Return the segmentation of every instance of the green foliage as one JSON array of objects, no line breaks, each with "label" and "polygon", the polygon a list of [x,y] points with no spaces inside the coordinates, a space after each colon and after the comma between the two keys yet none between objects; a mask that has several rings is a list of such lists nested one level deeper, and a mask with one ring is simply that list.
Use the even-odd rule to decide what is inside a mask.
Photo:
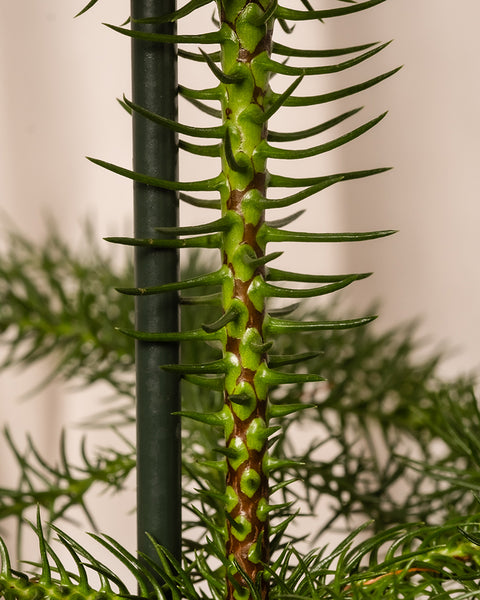
[{"label": "green foliage", "polygon": [[14,231],[6,232],[6,250],[0,265],[0,329],[3,345],[9,348],[0,364],[2,370],[11,366],[24,367],[46,356],[55,356],[55,362],[39,387],[58,375],[65,381],[75,379],[81,386],[101,381],[108,383],[117,394],[133,395],[133,349],[129,338],[119,338],[113,327],[124,326],[131,321],[129,313],[133,306],[124,311],[118,306],[115,288],[119,280],[129,281],[132,273],[130,265],[124,262],[124,272],[116,272],[112,261],[100,254],[90,226],[86,228],[85,257],[74,255],[72,249],[58,233],[54,225],[50,225],[46,244],[39,245]]},{"label": "green foliage", "polygon": [[[361,541],[362,527],[356,530],[329,553],[325,549],[312,551],[303,556],[291,546],[286,547],[267,569],[271,598],[326,599],[372,598],[381,597],[413,599],[474,598],[478,596],[478,567],[480,563],[479,537],[470,531],[479,524],[457,519],[445,526],[431,527],[418,525],[400,526],[382,532],[367,540]],[[0,539],[0,556],[3,564],[0,573],[0,592],[6,600],[29,599],[65,598],[69,600],[92,599],[116,600],[123,597],[130,597],[130,593],[112,569],[99,561],[68,535],[54,526],[60,544],[68,550],[76,565],[76,574],[67,571],[43,533],[38,515],[36,529],[38,537],[41,560],[38,573],[34,578],[12,569],[6,547]],[[109,536],[93,535],[94,539],[131,572],[138,584],[139,597],[149,597],[164,600],[169,597],[196,600],[221,599],[225,592],[221,578],[222,567],[213,570],[199,551],[194,560],[180,564],[169,552],[152,540],[159,562],[138,559]],[[250,580],[248,584],[253,598],[260,598],[258,585]],[[99,575],[100,585],[92,583],[88,570]],[[205,550],[215,556],[214,542],[208,542]],[[195,586],[200,582],[206,583],[208,588]],[[384,558],[379,561],[379,548]]]},{"label": "green foliage", "polygon": [[[379,0],[324,10],[295,10],[278,5],[276,1],[219,1],[217,30],[201,34],[182,34],[148,26],[176,22],[206,5],[205,0],[195,0],[170,14],[153,16],[128,29],[111,25],[112,29],[136,40],[156,44],[205,44],[196,57],[217,80],[215,87],[197,90],[179,84],[178,93],[202,110],[206,101],[217,101],[221,111],[209,115],[218,117],[215,127],[208,128],[179,124],[125,99],[124,104],[134,115],[180,134],[217,140],[213,145],[197,145],[180,137],[179,148],[200,156],[219,159],[219,175],[196,181],[170,180],[156,174],[135,171],[94,158],[93,163],[133,180],[138,185],[179,192],[213,192],[219,200],[220,215],[208,223],[187,227],[157,227],[143,238],[115,238],[110,241],[150,250],[199,247],[220,250],[220,262],[208,273],[186,279],[121,288],[119,292],[140,297],[178,292],[205,286],[220,289],[219,309],[212,322],[198,322],[191,331],[134,331],[129,334],[140,341],[164,343],[201,340],[221,346],[221,355],[213,361],[163,365],[163,369],[180,375],[192,384],[223,392],[223,401],[209,414],[203,405],[197,412],[184,411],[181,416],[224,430],[223,442],[214,446],[215,460],[197,456],[205,471],[206,491],[216,497],[216,530],[225,541],[227,600],[267,597],[268,591],[263,572],[270,559],[270,547],[285,530],[292,517],[269,500],[269,479],[299,464],[290,458],[277,459],[270,450],[281,425],[270,426],[270,420],[306,409],[305,403],[285,404],[269,392],[277,386],[323,382],[322,372],[293,372],[282,368],[309,359],[313,354],[281,355],[275,345],[278,335],[346,329],[367,324],[373,317],[334,320],[291,320],[275,314],[269,299],[309,298],[322,296],[346,287],[366,275],[352,274],[330,277],[270,271],[270,265],[279,253],[267,254],[268,243],[307,242],[312,243],[365,241],[392,235],[392,230],[335,233],[286,230],[301,213],[267,222],[265,210],[289,206],[331,184],[384,172],[384,168],[321,176],[294,178],[268,172],[267,159],[299,160],[329,152],[367,132],[384,118],[385,113],[333,140],[298,150],[272,144],[267,122],[283,108],[318,105],[354,95],[389,78],[398,68],[334,92],[310,96],[293,95],[304,77],[329,74],[352,68],[380,52],[387,44],[373,44],[364,51],[344,49],[329,55],[358,54],[336,65],[294,67],[272,59],[278,48],[272,42],[276,22],[288,30],[287,21],[322,20],[348,15],[379,5]],[[296,78],[284,91],[276,92],[270,85],[271,76],[278,74]],[[270,188],[304,188],[300,193],[272,200]],[[323,284],[308,288],[288,287],[291,281]],[[296,133],[295,139],[309,139],[311,131]],[[286,286],[273,285],[269,280],[272,272],[275,280],[287,282]],[[209,45],[219,45],[219,54],[209,55]],[[254,593],[247,580],[258,582],[259,590]],[[288,55],[296,54],[283,47],[280,51]]]},{"label": "green foliage", "polygon": [[[281,252],[267,253],[268,243],[365,241],[392,235],[392,230],[360,232],[314,232],[285,230],[301,213],[269,221],[264,211],[292,206],[331,185],[386,172],[387,167],[298,178],[268,172],[267,159],[299,160],[331,151],[367,132],[384,118],[385,113],[329,141],[296,150],[282,144],[323,133],[359,112],[357,108],[301,132],[269,132],[268,120],[285,107],[313,106],[358,94],[392,76],[398,68],[336,91],[310,96],[294,95],[304,78],[344,71],[372,58],[388,45],[377,43],[320,51],[292,48],[271,41],[275,23],[288,32],[303,21],[326,21],[372,8],[385,0],[345,1],[339,7],[316,10],[305,0],[299,9],[281,6],[275,1],[219,0],[215,30],[191,35],[153,30],[149,27],[176,22],[209,4],[211,0],[192,0],[174,12],[134,23],[134,29],[109,25],[114,31],[152,44],[181,44],[180,57],[197,62],[217,79],[216,87],[196,90],[180,84],[177,92],[217,122],[211,128],[180,124],[125,98],[121,104],[131,113],[183,136],[216,140],[212,145],[198,145],[180,137],[180,149],[219,161],[219,175],[198,181],[167,180],[92,158],[93,162],[141,185],[173,191],[185,202],[221,212],[214,220],[192,227],[155,227],[152,237],[108,237],[109,242],[150,250],[196,248],[220,251],[220,265],[209,260],[206,274],[194,259],[181,280],[130,288],[131,270],[104,259],[97,251],[88,260],[73,253],[55,231],[41,248],[12,232],[0,272],[0,325],[8,351],[1,367],[26,366],[48,356],[56,357],[55,375],[86,388],[101,380],[114,391],[115,421],[104,414],[93,416],[91,424],[115,427],[133,421],[131,370],[134,362],[132,340],[182,344],[183,363],[161,366],[182,376],[184,429],[183,450],[185,510],[183,552],[181,562],[151,537],[154,555],[134,554],[106,535],[91,536],[135,577],[139,597],[202,599],[329,598],[472,598],[478,596],[480,555],[479,512],[473,492],[479,489],[480,446],[477,438],[480,416],[471,381],[460,379],[447,385],[436,378],[437,356],[413,363],[413,330],[404,328],[378,335],[362,327],[376,317],[337,318],[336,307],[301,313],[297,305],[275,306],[270,299],[300,299],[328,295],[367,277],[369,273],[326,275],[287,272],[270,266]],[[47,510],[50,535],[43,534],[39,509],[35,528],[41,557],[34,578],[11,568],[7,547],[1,542],[0,594],[8,600],[23,598],[118,598],[132,595],[116,573],[51,522],[67,518],[72,506],[80,506],[94,528],[95,523],[85,501],[95,485],[117,492],[135,465],[132,447],[120,436],[123,447],[91,452],[82,444],[80,467],[70,463],[62,437],[58,465],[41,458],[32,438],[22,452],[8,430],[5,437],[21,471],[19,487],[1,491],[0,519],[15,515],[22,527],[28,510],[36,506]],[[182,331],[138,331],[131,324],[131,296],[163,295],[178,292],[182,309]],[[303,536],[289,526],[299,519],[324,512],[320,504],[328,500],[330,511],[322,521],[318,516],[310,538],[317,541],[334,527],[350,532],[338,546],[299,552]],[[293,66],[271,56],[307,58],[355,56],[334,64]],[[68,571],[51,544],[53,534],[75,562],[76,573]],[[277,74],[296,78],[281,92],[270,87],[270,78]],[[270,197],[270,188],[303,188],[281,198]],[[297,428],[309,434],[302,448],[295,443]],[[184,192],[208,192],[216,198],[191,197]],[[183,48],[189,44],[205,46],[196,54]],[[99,586],[92,582],[88,569],[99,577]],[[78,15],[95,6],[92,0]]]},{"label": "green foliage", "polygon": [[[277,534],[278,553],[271,576],[273,597],[291,594],[312,598],[312,587],[320,598],[370,597],[389,592],[390,597],[433,598],[452,578],[447,569],[466,579],[454,582],[459,597],[475,597],[476,540],[477,504],[470,490],[478,491],[480,418],[471,380],[460,378],[446,384],[436,375],[440,355],[416,359],[415,327],[400,327],[381,334],[367,327],[325,333],[319,355],[310,355],[309,364],[314,372],[322,368],[328,383],[289,386],[288,402],[317,405],[286,422],[272,452],[280,460],[292,459],[297,465],[275,472],[273,484],[280,521],[299,506],[310,524],[309,514],[318,514],[311,530],[310,543],[327,527],[347,531],[359,521],[366,524],[339,545],[301,555],[290,544],[302,534],[291,528]],[[209,491],[220,485],[223,474],[204,468],[205,461],[218,459],[214,449],[221,443],[221,431],[187,419],[184,428],[184,562],[182,567],[157,546],[174,592],[186,598],[208,597],[196,585],[203,580],[211,583],[211,597],[221,597],[223,591],[218,510],[222,500]],[[28,508],[44,507],[49,522],[68,517],[73,506],[86,506],[94,488],[118,491],[135,461],[133,450],[119,438],[118,448],[97,450],[92,457],[84,446],[82,464],[73,464],[61,449],[59,464],[51,464],[38,454],[33,439],[22,453],[10,433],[10,443],[22,474],[19,488],[1,489],[0,516],[26,519]],[[56,533],[63,546],[106,578],[100,587],[93,580],[81,593],[77,586],[78,575],[68,574],[68,584],[55,574],[54,550],[48,545],[53,583],[46,584],[11,569],[4,546],[1,585],[9,587],[13,599],[51,593],[67,595],[66,588],[86,597],[100,592],[109,598],[127,592],[115,574],[115,566],[103,564],[60,530]],[[50,247],[62,247],[50,269],[61,268],[64,258],[78,267],[63,282],[69,290],[87,283],[94,288],[100,288],[106,264],[113,287],[123,282],[130,268],[117,262],[112,264],[100,254],[74,253],[56,233],[43,245],[12,234],[24,252],[24,264],[30,264]],[[221,405],[221,393],[184,382],[184,410],[214,412]],[[277,340],[283,354],[303,354],[319,346],[315,336],[284,336]],[[188,342],[182,349],[186,363],[217,360],[218,350],[201,342]],[[197,305],[192,295],[182,311],[185,330],[199,317],[209,323],[216,306]],[[114,553],[147,587],[158,566],[149,565],[153,572],[145,573],[130,553],[117,547]],[[26,345],[36,334],[35,308],[24,303],[15,318],[29,324],[23,329]],[[6,253],[1,259],[5,279],[16,289],[24,279],[15,260]],[[109,414],[123,414],[127,425],[134,409],[130,396],[119,396],[110,403]],[[40,347],[20,364],[27,366],[41,357],[63,352],[61,347],[49,346],[49,335],[43,336]],[[119,295],[117,304],[120,314],[118,321],[130,329],[131,299]],[[80,315],[60,311],[52,313],[47,322],[56,322],[53,332],[66,325],[64,318],[80,322]],[[80,354],[78,373],[86,376],[80,383],[86,392],[96,380],[88,375],[89,358]],[[16,344],[16,356],[23,356],[22,343],[13,335],[16,325],[12,322],[3,337],[5,344]],[[202,269],[201,259],[196,253],[186,266],[185,279]],[[309,320],[333,317],[338,308],[332,306],[325,315],[318,309],[304,316]],[[302,449],[298,448],[298,426],[309,433],[312,442]],[[113,388],[124,367],[113,361],[111,378]],[[327,501],[332,511],[322,520],[319,513],[319,500]],[[113,335],[108,352],[115,353],[125,338]],[[93,415],[89,425],[108,424],[107,415]],[[102,312],[94,308],[94,331],[102,325]],[[113,542],[99,536],[99,544],[114,549]],[[345,555],[341,571],[334,568],[339,556]],[[302,362],[290,365],[293,372],[302,370]],[[80,345],[81,330],[71,346]],[[427,563],[439,568],[423,572]],[[285,487],[284,482],[294,479],[296,485]],[[318,538],[323,545],[329,537],[324,534]],[[208,565],[214,556],[218,562],[214,568]],[[205,546],[206,531],[213,541]],[[48,280],[40,270],[35,277]],[[282,395],[281,388],[272,390],[274,395]],[[411,556],[412,543],[419,554]]]},{"label": "green foliage", "polygon": [[110,492],[115,493],[121,490],[128,475],[135,466],[135,449],[119,434],[119,438],[124,442],[122,451],[112,448],[98,450],[93,458],[88,456],[85,437],[81,445],[82,465],[77,467],[68,460],[64,434],[60,441],[60,465],[49,464],[40,454],[29,435],[25,451],[21,452],[13,440],[9,429],[5,429],[5,438],[17,462],[20,477],[17,489],[0,488],[0,519],[16,516],[20,528],[25,524],[28,509],[38,507],[46,508],[49,522],[52,523],[64,516],[73,505],[82,509],[91,526],[96,529],[95,519],[87,506],[85,499],[92,487],[100,484]]}]

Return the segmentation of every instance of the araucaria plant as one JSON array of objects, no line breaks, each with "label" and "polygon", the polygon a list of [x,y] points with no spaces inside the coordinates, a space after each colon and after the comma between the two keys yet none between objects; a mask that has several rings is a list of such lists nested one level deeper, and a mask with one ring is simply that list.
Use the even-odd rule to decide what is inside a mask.
[{"label": "araucaria plant", "polygon": [[[338,457],[344,477],[334,481],[334,464],[313,462],[314,443],[304,462],[283,453],[288,425],[317,404],[301,399],[300,386],[325,381],[315,348],[282,354],[284,346],[300,347],[299,334],[315,333],[319,341],[337,331],[368,325],[374,316],[338,320],[291,317],[299,305],[288,301],[327,295],[366,277],[368,273],[331,275],[289,272],[271,266],[282,252],[269,252],[268,243],[309,242],[351,242],[375,239],[393,234],[391,230],[353,233],[308,232],[285,229],[300,214],[270,221],[266,211],[294,206],[332,185],[385,172],[381,168],[295,178],[268,171],[268,159],[300,160],[320,155],[359,137],[383,119],[383,114],[329,141],[308,144],[307,140],[332,129],[357,113],[356,108],[301,131],[272,131],[268,120],[286,107],[313,106],[352,96],[385,80],[398,69],[332,92],[309,96],[295,94],[304,78],[341,72],[372,58],[388,44],[375,43],[320,50],[285,46],[275,41],[275,32],[303,21],[318,21],[319,33],[331,18],[342,18],[374,7],[385,0],[344,0],[333,8],[314,9],[306,0],[296,9],[282,6],[275,0],[218,0],[214,32],[177,35],[174,23],[209,4],[212,0],[191,0],[179,9],[154,0],[132,0],[131,28],[109,26],[134,40],[134,98],[121,101],[134,119],[134,166],[134,171],[94,158],[95,163],[135,181],[135,236],[108,240],[136,247],[136,286],[118,288],[121,293],[136,297],[137,318],[134,330],[118,322],[120,331],[136,340],[138,385],[139,558],[108,537],[93,536],[129,569],[138,582],[140,597],[234,600],[264,600],[268,598],[415,598],[478,597],[476,566],[479,562],[478,536],[469,529],[470,521],[454,520],[443,527],[400,525],[393,513],[384,521],[395,526],[359,543],[354,532],[332,551],[313,551],[304,556],[290,544],[286,530],[296,514],[291,501],[301,495],[290,486],[300,474],[305,480],[305,500],[313,509],[320,493],[338,494],[333,523],[339,516],[380,510],[375,501],[407,468],[393,452],[383,472],[371,452],[368,465],[359,451],[351,469],[348,406],[338,396],[348,386],[344,381],[330,396],[337,394],[340,427],[324,420],[329,440],[345,445]],[[36,529],[40,542],[41,574],[33,581],[11,569],[7,550],[1,543],[0,591],[5,598],[96,598],[86,572],[86,565],[100,574],[102,597],[112,600],[130,594],[117,575],[56,526],[51,525],[76,562],[78,575],[68,572],[44,535],[39,518]],[[63,452],[63,467],[50,467],[31,446],[32,454],[49,476],[67,482],[48,502],[51,521],[64,514],[54,504],[69,489],[113,480],[118,488],[133,465],[131,447],[125,460],[118,454],[91,462],[84,451],[85,468],[76,480]],[[192,440],[185,440],[185,474],[190,483],[184,491],[188,509],[198,518],[184,527],[206,530],[201,543],[186,536],[182,553],[175,532],[180,510],[178,467],[178,416],[185,417]],[[176,280],[177,250],[183,248],[202,248],[216,251],[221,260],[211,272]],[[177,148],[218,161],[219,174],[199,182],[177,180]],[[175,83],[176,44],[181,57],[209,69],[218,82],[213,88],[197,90]],[[174,112],[177,93],[217,121],[214,125],[203,127],[179,123]],[[182,201],[209,209],[214,216],[205,224],[183,227],[176,224],[177,194]],[[177,304],[200,313],[216,311],[212,320],[177,330]],[[458,454],[446,471],[454,492],[432,486],[431,503],[441,497],[458,499]],[[214,348],[212,360],[176,361],[178,343],[188,356],[198,341]],[[434,426],[418,414],[410,419],[417,424],[421,449],[427,457]],[[400,513],[406,520],[429,512],[418,499],[420,486],[414,480],[411,503]],[[172,399],[180,378],[201,391],[185,395],[183,410]],[[371,479],[360,475],[369,468],[378,480],[380,491],[356,493],[349,477],[367,488]],[[276,73],[293,79],[282,92],[269,83]],[[364,409],[352,403],[351,411],[368,436]],[[27,479],[28,461],[8,438]],[[210,144],[175,139],[176,135],[215,140]],[[154,110],[166,96],[172,100],[162,115]],[[293,188],[301,191],[270,194],[272,188]],[[125,391],[111,373],[101,376]],[[302,67],[288,64],[290,57],[306,62]],[[310,64],[309,59],[328,59],[326,65]],[[312,372],[303,372],[307,360],[316,365]],[[288,147],[288,143],[305,141],[302,149]],[[391,426],[383,421],[382,428],[387,440]],[[4,491],[19,504],[20,496]],[[446,444],[457,445],[456,433]],[[470,398],[458,406],[472,406]],[[85,508],[82,492],[77,500]],[[317,488],[316,476],[325,481]],[[61,292],[60,305],[68,297]]]},{"label": "araucaria plant", "polygon": [[[224,429],[225,446],[217,449],[223,457],[211,467],[225,475],[221,488],[209,491],[222,498],[225,517],[225,556],[228,562],[227,599],[251,597],[250,581],[260,585],[260,597],[267,598],[269,583],[263,572],[270,559],[269,515],[278,508],[270,497],[269,478],[273,471],[292,465],[269,457],[268,446],[281,425],[272,425],[271,420],[308,408],[308,404],[276,404],[269,399],[269,388],[281,384],[322,381],[321,374],[284,373],[278,367],[307,360],[309,356],[276,356],[274,336],[365,325],[372,317],[334,322],[303,322],[283,318],[292,309],[268,310],[269,298],[299,299],[324,295],[340,289],[365,275],[327,276],[285,272],[268,266],[280,253],[267,253],[268,242],[332,242],[366,240],[389,235],[391,231],[360,233],[314,233],[283,230],[296,216],[272,222],[265,221],[265,210],[291,206],[341,180],[363,177],[385,170],[361,171],[297,179],[267,172],[268,158],[299,159],[322,154],[355,138],[375,125],[383,115],[332,141],[300,150],[282,147],[279,143],[306,139],[343,121],[355,110],[304,131],[290,133],[269,131],[268,120],[283,107],[315,105],[357,93],[392,75],[394,71],[337,92],[309,97],[293,95],[303,77],[341,71],[367,60],[385,46],[374,44],[338,50],[319,51],[285,47],[273,41],[275,24],[307,20],[319,20],[351,14],[378,5],[384,0],[374,0],[327,10],[297,10],[282,7],[275,1],[226,0],[218,2],[218,31],[199,35],[181,36],[132,32],[128,34],[159,43],[176,42],[217,45],[221,52],[185,56],[205,62],[219,82],[211,89],[195,90],[180,86],[179,93],[195,101],[216,100],[220,104],[219,124],[209,128],[183,127],[128,101],[129,108],[176,131],[201,138],[213,138],[221,141],[209,146],[180,141],[180,147],[194,153],[220,159],[220,174],[209,180],[183,183],[164,181],[104,165],[141,183],[184,191],[217,191],[219,198],[209,205],[220,212],[219,217],[202,226],[156,229],[163,233],[178,236],[177,240],[130,240],[137,245],[219,248],[221,260],[219,268],[209,274],[181,282],[121,291],[138,295],[157,294],[199,286],[222,286],[218,301],[223,309],[217,321],[195,330],[179,333],[135,333],[136,338],[164,342],[174,339],[216,341],[222,344],[222,358],[211,363],[171,366],[199,385],[223,390],[224,402],[216,413],[183,413],[188,417]],[[288,66],[281,57],[342,56],[355,53],[355,57],[330,66]],[[204,5],[204,1],[193,0],[175,13],[148,21],[152,23],[174,21]],[[295,78],[284,92],[274,92],[270,85],[270,77],[278,72]],[[269,199],[267,190],[278,187],[304,189],[280,199]],[[322,285],[306,289],[276,286],[271,281],[299,281]],[[274,534],[285,525],[279,523]]]}]

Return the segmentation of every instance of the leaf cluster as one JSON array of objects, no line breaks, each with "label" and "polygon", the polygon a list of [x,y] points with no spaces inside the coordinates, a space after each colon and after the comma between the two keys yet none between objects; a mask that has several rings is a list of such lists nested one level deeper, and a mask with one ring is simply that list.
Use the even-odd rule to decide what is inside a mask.
[{"label": "leaf cluster", "polygon": [[89,224],[85,229],[85,243],[87,258],[80,258],[83,254],[74,252],[51,223],[44,244],[36,243],[12,229],[6,233],[6,247],[0,266],[0,321],[1,343],[5,350],[0,365],[2,370],[12,367],[25,367],[46,357],[54,357],[55,361],[51,364],[45,377],[38,385],[40,389],[55,377],[87,385],[103,381],[113,388],[116,394],[132,396],[133,345],[130,339],[116,335],[114,327],[130,322],[133,306],[119,306],[114,288],[118,281],[130,278],[132,271],[130,263],[124,262],[120,270],[114,268],[113,261],[100,253]]},{"label": "leaf cluster", "polygon": [[[416,546],[422,535],[436,536],[442,552],[432,549],[428,561],[439,552],[443,561],[444,543],[469,560],[451,559],[452,571],[468,579],[453,588],[468,594],[474,572],[475,543],[455,534],[457,524],[467,531],[475,532],[476,502],[469,490],[478,490],[480,416],[470,380],[462,378],[446,384],[437,377],[438,354],[420,360],[414,357],[416,345],[413,327],[400,327],[382,334],[363,328],[327,333],[319,356],[310,349],[319,345],[314,336],[283,336],[278,340],[284,353],[310,354],[310,368],[326,373],[329,383],[290,386],[287,395],[279,388],[273,392],[279,402],[315,404],[315,408],[303,411],[300,420],[291,418],[271,449],[277,459],[292,461],[287,468],[276,471],[273,490],[277,499],[278,523],[293,520],[291,502],[301,500],[302,513],[318,514],[319,502],[327,498],[332,511],[323,523],[317,519],[311,531],[320,535],[326,526],[344,530],[368,518],[367,527],[376,533],[363,542],[365,531],[358,531],[336,550],[327,547],[300,556],[292,543],[304,534],[280,528],[273,543],[278,557],[272,568],[272,594],[282,597],[291,593],[310,598],[312,593],[327,598],[372,597],[378,588],[389,594],[405,593],[407,597],[432,597],[446,586],[445,564],[438,572],[426,570],[425,560],[410,555],[398,540],[408,533],[408,544]],[[59,464],[52,464],[40,456],[31,439],[25,452],[21,452],[10,434],[10,446],[22,473],[19,489],[2,489],[2,517],[22,517],[27,509],[38,504],[47,509],[50,521],[68,516],[70,508],[78,504],[90,514],[85,501],[95,484],[117,491],[136,462],[130,446],[98,450],[92,459],[84,446],[81,466],[72,465],[61,443]],[[220,436],[216,429],[187,420],[184,425],[185,563],[181,566],[164,557],[170,573],[170,584],[180,592],[189,580],[198,594],[196,582],[209,581],[218,598],[222,595],[221,543],[219,507],[222,502],[208,491],[221,486],[221,474],[204,468],[205,461],[216,459]],[[219,393],[184,382],[184,410],[216,410],[222,400]],[[76,272],[94,287],[102,285],[102,267],[91,268],[100,257],[73,256],[69,249],[71,262],[79,263]],[[219,349],[198,342],[184,345],[189,362],[215,360]],[[214,307],[191,304],[183,311],[184,327],[200,315],[208,322]],[[138,577],[149,579],[130,554],[117,548],[123,562],[127,561]],[[114,285],[123,280],[125,265],[109,265]],[[295,442],[299,429],[310,432],[311,442],[301,450]],[[97,571],[108,572],[107,567],[82,554],[78,546],[75,552]],[[52,348],[28,355],[24,365],[63,348]],[[89,362],[78,371],[86,376],[82,383],[86,390],[96,381],[88,377]],[[202,267],[197,254],[184,271],[186,276]],[[37,257],[43,254],[41,243],[21,244]],[[343,572],[333,567],[343,553],[351,557]],[[382,563],[387,543],[392,544],[398,556]],[[61,318],[71,318],[72,312],[56,314],[47,321],[62,327]],[[121,309],[127,321],[130,310],[128,298],[119,295]],[[17,264],[14,260],[7,280],[16,287]],[[117,332],[108,351],[113,353],[124,340]],[[126,405],[121,396],[111,404],[112,413]],[[115,370],[122,367],[113,361],[110,381],[117,381]],[[64,243],[53,236],[46,244],[58,247]],[[19,579],[15,586],[27,581],[12,571],[8,577]],[[4,272],[9,272],[9,259],[1,261]],[[37,334],[26,329],[26,343]],[[301,362],[289,367],[292,371],[304,369]],[[25,324],[33,308],[25,305]],[[326,317],[315,311],[305,318]],[[100,322],[102,312],[96,309],[92,311]],[[457,517],[461,514],[473,515],[466,521]],[[296,483],[286,488],[284,483],[296,478]],[[192,591],[181,593],[196,599]],[[430,523],[421,528],[415,521]],[[329,318],[337,308],[329,307]],[[205,546],[205,534],[212,540]],[[65,252],[56,255],[61,262]],[[81,277],[76,286],[84,286]]]},{"label": "leaf cluster", "polygon": [[[303,556],[291,546],[286,547],[266,569],[266,577],[270,580],[270,597],[280,599],[295,598],[306,600],[314,598],[329,600],[376,598],[464,599],[477,597],[479,589],[480,539],[478,535],[478,515],[470,519],[457,519],[443,526],[432,527],[415,524],[395,527],[361,541],[362,528],[355,530],[333,549],[313,550]],[[100,598],[111,600],[132,596],[112,568],[102,563],[76,541],[53,525],[59,541],[73,559],[77,572],[68,571],[43,533],[39,513],[35,530],[38,537],[41,560],[34,578],[13,569],[4,543],[0,539],[0,592],[6,600],[16,600],[20,598],[65,598],[69,600]],[[193,560],[178,561],[163,547],[151,540],[158,558],[158,563],[145,556],[136,557],[109,536],[92,534],[93,538],[133,575],[138,585],[138,597],[162,600],[169,598],[194,600],[221,599],[225,591],[222,575],[229,566],[223,557],[218,567],[212,567],[206,559],[217,554],[214,542],[208,541],[203,552],[198,552]],[[258,582],[249,580],[248,585],[254,599],[260,600]],[[91,573],[98,575],[100,584],[93,583]],[[196,586],[200,581],[207,586]]]},{"label": "leaf cluster", "polygon": [[121,491],[129,474],[135,467],[135,448],[118,432],[118,436],[122,443],[122,449],[110,448],[97,449],[94,456],[89,456],[86,447],[86,438],[83,438],[80,450],[82,466],[75,465],[68,457],[66,447],[66,438],[63,433],[60,440],[60,459],[58,464],[52,464],[42,457],[31,436],[28,436],[25,450],[21,451],[14,441],[10,431],[7,427],[4,433],[8,446],[16,460],[19,473],[19,482],[16,488],[0,488],[0,520],[10,517],[16,517],[18,526],[17,541],[20,549],[22,529],[26,522],[29,509],[37,507],[45,509],[48,521],[52,524],[59,519],[68,518],[71,507],[80,507],[93,530],[97,529],[93,513],[89,510],[86,499],[93,487],[100,485],[111,494]]}]

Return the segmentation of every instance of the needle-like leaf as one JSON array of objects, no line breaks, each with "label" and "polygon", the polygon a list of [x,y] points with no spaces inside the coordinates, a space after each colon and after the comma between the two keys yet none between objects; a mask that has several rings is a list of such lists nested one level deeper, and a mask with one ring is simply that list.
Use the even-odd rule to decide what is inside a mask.
[{"label": "needle-like leaf", "polygon": [[86,6],[79,12],[74,16],[77,17],[85,13],[86,12],[95,5],[98,1],[99,0],[90,0]]},{"label": "needle-like leaf", "polygon": [[322,50],[316,49],[301,49],[297,47],[289,47],[274,41],[272,48],[272,53],[290,57],[320,58],[327,57],[335,57],[358,52],[371,48],[377,44],[376,42],[372,43],[348,47],[346,48]]},{"label": "needle-like leaf", "polygon": [[102,160],[89,157],[86,158],[91,162],[108,170],[140,183],[171,190],[192,191],[210,191],[217,190],[222,183],[224,179],[222,175],[205,180],[194,182],[186,182],[170,181],[138,173]]},{"label": "needle-like leaf", "polygon": [[126,106],[132,110],[154,122],[180,133],[194,137],[207,138],[222,138],[225,133],[225,126],[207,127],[205,128],[185,125],[152,112],[130,101],[124,96],[123,100]]},{"label": "needle-like leaf", "polygon": [[214,1],[212,0],[191,0],[179,9],[173,12],[157,17],[153,17],[141,19],[135,19],[134,23],[143,24],[160,24],[177,21],[182,18],[190,14],[196,10]]},{"label": "needle-like leaf", "polygon": [[[289,95],[282,100],[281,104],[285,106],[308,106],[326,103],[353,95],[370,88],[392,76],[398,72],[403,67],[398,67],[381,75],[356,85],[345,88],[332,92],[310,96],[298,97]],[[273,94],[274,103],[277,102],[284,94]]]},{"label": "needle-like leaf", "polygon": [[368,0],[368,1],[346,7],[334,9],[328,9],[308,11],[302,11],[278,6],[276,13],[277,18],[282,19],[299,21],[306,20],[312,20],[323,19],[342,16],[365,10],[375,6],[384,2],[386,0]]},{"label": "needle-like leaf", "polygon": [[296,76],[302,75],[307,76],[335,73],[348,69],[367,60],[388,46],[392,42],[387,42],[356,57],[335,65],[319,66],[310,66],[302,67],[292,66],[269,59],[264,59],[263,64],[265,68],[273,73]]},{"label": "needle-like leaf", "polygon": [[143,31],[127,29],[110,24],[104,23],[104,25],[117,32],[132,38],[151,42],[179,44],[177,43],[196,44],[216,44],[223,41],[223,36],[220,31],[216,31],[200,34],[187,34],[183,35],[171,34],[151,33]]},{"label": "needle-like leaf", "polygon": [[376,118],[350,132],[335,139],[329,142],[306,149],[287,149],[275,147],[266,144],[259,152],[270,158],[285,159],[300,159],[314,156],[337,148],[357,138],[372,128],[384,118],[387,113],[385,112]]}]

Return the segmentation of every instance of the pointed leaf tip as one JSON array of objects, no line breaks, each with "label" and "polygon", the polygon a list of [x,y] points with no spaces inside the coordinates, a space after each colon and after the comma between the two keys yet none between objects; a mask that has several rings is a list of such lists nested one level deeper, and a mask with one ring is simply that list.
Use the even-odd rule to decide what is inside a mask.
[{"label": "pointed leaf tip", "polygon": [[98,0],[90,0],[90,2],[80,11],[73,17],[76,18],[80,16],[85,13],[96,4]]},{"label": "pointed leaf tip", "polygon": [[297,412],[311,408],[317,407],[317,405],[312,403],[278,404],[269,403],[268,410],[269,418],[279,418],[284,417]]},{"label": "pointed leaf tip", "polygon": [[10,578],[12,573],[11,572],[11,566],[10,557],[6,545],[0,536],[0,576],[4,578]]},{"label": "pointed leaf tip", "polygon": [[202,413],[191,411],[177,411],[171,414],[183,417],[212,426],[216,426],[221,427],[224,425],[224,419],[217,413]]}]

